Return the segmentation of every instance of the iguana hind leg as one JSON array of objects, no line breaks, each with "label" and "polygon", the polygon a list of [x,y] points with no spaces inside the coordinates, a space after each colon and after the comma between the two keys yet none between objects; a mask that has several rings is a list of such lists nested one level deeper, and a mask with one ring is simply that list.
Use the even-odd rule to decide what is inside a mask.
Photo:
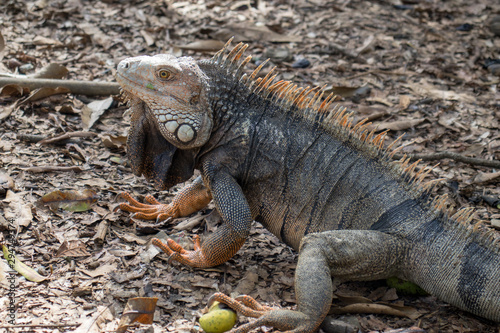
[{"label": "iguana hind leg", "polygon": [[311,333],[317,330],[328,313],[330,308],[333,295],[332,276],[345,280],[371,280],[396,275],[398,265],[404,254],[404,244],[391,236],[377,231],[365,230],[336,230],[311,234],[304,237],[301,244],[298,262],[295,275],[295,291],[297,299],[297,310],[276,310],[257,306],[252,301],[246,300],[242,302],[220,294],[215,294],[214,299],[226,304],[236,311],[251,317],[258,317],[258,319],[235,329],[230,333],[246,333],[259,326],[270,326],[282,331],[293,333]]},{"label": "iguana hind leg", "polygon": [[305,314],[296,311],[279,309],[274,309],[270,307],[259,304],[255,299],[247,295],[239,296],[233,299],[221,293],[215,293],[210,298],[208,302],[209,307],[213,301],[218,301],[227,305],[237,312],[248,317],[259,318],[252,322],[248,323],[230,331],[230,333],[246,333],[261,326],[270,326],[288,332],[301,333],[312,332],[315,326]]},{"label": "iguana hind leg", "polygon": [[146,196],[145,200],[148,204],[138,202],[129,193],[123,193],[119,195],[129,203],[120,203],[114,210],[120,209],[124,211],[136,213],[132,216],[135,218],[147,220],[155,219],[159,222],[167,219],[187,216],[207,206],[212,198],[209,190],[203,183],[201,177],[198,177],[190,184],[177,193],[170,204],[162,204],[150,195]]},{"label": "iguana hind leg", "polygon": [[241,296],[235,299],[232,299],[220,293],[215,294],[211,297],[210,301],[216,300],[226,304],[234,310],[247,316],[254,317],[258,317],[258,319],[235,329],[230,333],[246,333],[260,326],[268,326],[273,327],[281,332],[298,333],[310,333],[316,331],[329,311],[332,299],[333,290],[330,270],[327,264],[327,258],[318,253],[315,248],[309,247],[301,251],[296,271],[295,281],[295,285],[298,307],[297,311],[281,309],[273,309],[259,304],[249,296]]}]

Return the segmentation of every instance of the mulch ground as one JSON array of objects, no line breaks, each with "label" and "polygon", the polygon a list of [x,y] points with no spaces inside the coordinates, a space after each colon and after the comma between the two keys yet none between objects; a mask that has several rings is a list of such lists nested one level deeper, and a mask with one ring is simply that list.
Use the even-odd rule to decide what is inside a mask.
[{"label": "mulch ground", "polygon": [[[4,74],[61,77],[74,80],[112,82],[118,61],[142,54],[170,53],[202,59],[209,57],[230,37],[249,43],[248,53],[254,57],[248,69],[269,57],[282,79],[290,80],[302,86],[323,86],[342,97],[340,103],[353,110],[356,121],[367,116],[380,131],[388,129],[388,144],[404,133],[402,153],[423,155],[434,167],[429,179],[443,178],[435,192],[449,195],[451,205],[476,207],[474,224],[480,219],[484,228],[500,228],[500,168],[479,162],[500,160],[500,32],[496,30],[500,22],[500,4],[492,0],[462,1],[293,1],[178,1],[3,0],[0,6],[0,78]],[[159,193],[144,179],[133,175],[127,162],[125,144],[130,119],[118,97],[76,94],[44,89],[38,91],[11,84],[0,89],[0,227],[6,244],[24,263],[45,276],[54,271],[48,281],[32,282],[17,274],[14,288],[10,288],[7,261],[0,261],[0,332],[102,332],[115,330],[129,298],[158,296],[153,325],[130,328],[130,332],[200,332],[197,321],[209,296],[218,290],[228,294],[246,293],[269,305],[294,308],[293,277],[297,254],[256,223],[248,241],[235,257],[219,267],[203,270],[167,263],[167,257],[148,244],[153,232],[159,237],[170,237],[190,248],[190,235],[199,234],[203,237],[218,227],[212,206],[193,216],[158,227],[153,222],[133,221],[127,213],[113,212],[118,194],[125,190],[142,199],[148,193],[167,203],[183,184]],[[348,319],[358,324],[362,332],[390,330],[417,326],[428,332],[499,332],[498,325],[459,310],[430,296],[404,296],[380,281],[338,284],[335,303],[355,301],[359,295],[371,301],[406,306],[408,317],[383,314],[353,314]],[[81,212],[62,209],[57,199],[51,209],[39,199],[55,191],[85,191],[78,200],[87,209]],[[14,290],[17,328],[8,328],[9,291]],[[450,152],[469,159],[467,164],[435,153]],[[39,140],[66,134],[71,138],[46,144]],[[255,332],[268,332],[273,330],[262,328]]]}]

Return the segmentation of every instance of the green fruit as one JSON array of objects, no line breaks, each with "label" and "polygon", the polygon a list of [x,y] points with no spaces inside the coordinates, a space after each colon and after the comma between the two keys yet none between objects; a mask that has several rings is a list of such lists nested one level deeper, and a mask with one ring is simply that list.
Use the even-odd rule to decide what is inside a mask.
[{"label": "green fruit", "polygon": [[391,277],[386,280],[387,284],[391,287],[396,289],[399,292],[409,295],[420,295],[424,296],[429,294],[427,292],[417,285],[411,282],[400,279],[396,277]]},{"label": "green fruit", "polygon": [[200,325],[203,330],[207,333],[222,333],[227,331],[231,329],[235,324],[237,320],[237,314],[231,309],[225,308],[221,308],[225,305],[216,301],[209,309],[209,312],[203,315],[199,320]]}]

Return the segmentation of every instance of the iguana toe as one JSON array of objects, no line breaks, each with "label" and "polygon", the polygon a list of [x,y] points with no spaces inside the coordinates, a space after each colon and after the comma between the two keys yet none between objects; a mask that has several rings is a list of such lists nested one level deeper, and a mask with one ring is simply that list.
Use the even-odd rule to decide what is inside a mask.
[{"label": "iguana toe", "polygon": [[157,238],[153,238],[151,243],[159,248],[169,256],[168,262],[175,261],[188,266],[202,268],[214,266],[213,262],[207,259],[204,255],[199,244],[199,239],[197,242],[195,238],[195,250],[191,251],[186,250],[180,245],[172,239],[168,239],[166,244]]},{"label": "iguana toe", "polygon": [[144,200],[150,204],[153,205],[161,205],[161,203],[151,195],[150,194],[146,195],[146,196]]},{"label": "iguana toe", "polygon": [[178,214],[171,204],[162,204],[150,195],[148,195],[144,198],[147,203],[142,203],[133,198],[129,193],[124,192],[119,195],[119,197],[124,199],[129,203],[122,203],[115,207],[114,211],[120,210],[129,212],[134,213],[133,218],[145,220],[152,220],[156,219],[157,222],[161,222],[166,220],[170,218],[174,218],[178,216]]}]

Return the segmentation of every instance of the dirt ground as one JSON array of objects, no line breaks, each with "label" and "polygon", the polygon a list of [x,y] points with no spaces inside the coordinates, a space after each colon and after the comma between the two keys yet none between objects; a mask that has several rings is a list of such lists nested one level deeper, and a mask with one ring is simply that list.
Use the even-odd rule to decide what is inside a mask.
[{"label": "dirt ground", "polygon": [[[8,74],[87,81],[113,82],[116,66],[123,58],[145,54],[170,53],[202,59],[209,57],[230,37],[249,43],[248,53],[254,57],[247,70],[269,57],[282,78],[304,86],[320,86],[343,97],[339,102],[353,111],[356,120],[369,117],[379,131],[389,130],[387,144],[404,133],[402,153],[423,155],[430,165],[438,164],[428,178],[442,178],[435,192],[448,194],[451,205],[476,207],[474,224],[481,220],[483,228],[500,229],[500,166],[487,163],[500,160],[500,16],[500,2],[488,0],[338,1],[309,0],[241,1],[209,0],[205,1],[43,0],[2,0],[0,6],[0,79]],[[54,270],[49,279],[36,283],[16,274],[12,288],[6,260],[0,260],[0,332],[106,332],[115,330],[128,300],[134,297],[158,297],[153,326],[143,325],[129,328],[129,332],[201,332],[197,321],[210,295],[217,291],[235,295],[246,293],[269,305],[294,308],[293,277],[297,254],[260,226],[254,225],[249,240],[235,257],[222,266],[204,270],[188,268],[172,263],[148,243],[152,237],[170,237],[189,247],[191,234],[207,235],[218,226],[211,206],[196,215],[159,226],[149,222],[131,220],[128,213],[112,211],[122,190],[142,199],[148,193],[167,203],[183,184],[159,193],[148,182],[133,175],[126,159],[125,143],[130,117],[117,96],[93,95],[88,91],[69,93],[52,89],[28,89],[14,83],[0,89],[0,226],[5,244],[17,257],[44,277]],[[332,310],[363,299],[403,310],[404,315],[354,313],[346,316],[364,332],[383,332],[416,326],[428,332],[500,332],[496,324],[451,307],[431,296],[406,296],[387,286],[383,281],[338,284]],[[41,197],[56,191],[89,190],[70,203],[80,202],[83,211],[67,211],[67,195],[62,200],[49,196],[52,208],[40,202]],[[8,321],[10,300],[15,299],[15,321]],[[44,143],[39,140],[64,134],[69,138]],[[456,153],[444,157],[437,152]],[[271,332],[268,327],[255,332]],[[240,316],[240,324],[249,320]]]}]

